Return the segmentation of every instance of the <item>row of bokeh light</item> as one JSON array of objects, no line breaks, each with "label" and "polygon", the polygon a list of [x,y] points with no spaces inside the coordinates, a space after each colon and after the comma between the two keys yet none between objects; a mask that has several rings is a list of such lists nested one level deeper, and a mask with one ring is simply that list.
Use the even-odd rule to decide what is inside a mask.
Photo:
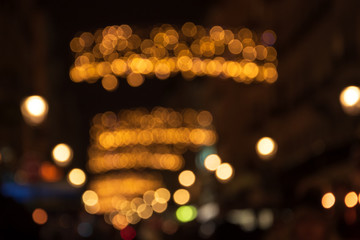
[{"label": "row of bokeh light", "polygon": [[[346,207],[351,208],[355,207],[359,202],[360,204],[360,195],[353,191],[351,191],[346,194],[344,198],[344,203]],[[332,208],[335,204],[336,200],[335,195],[331,192],[329,192],[324,194],[321,200],[321,205],[322,203],[323,208],[328,209]]]},{"label": "row of bokeh light", "polygon": [[276,40],[276,34],[271,30],[266,30],[259,36],[245,27],[239,30],[225,29],[218,25],[208,29],[187,21],[179,30],[176,26],[166,24],[154,28],[148,33],[142,29],[137,29],[136,33],[129,25],[111,26],[98,30],[93,34],[89,32],[84,32],[71,40],[70,47],[75,55],[74,65],[70,68],[70,76],[73,82],[81,82],[86,81],[92,84],[100,79],[104,90],[113,91],[118,87],[118,77],[126,78],[129,85],[135,87],[142,85],[145,79],[155,77],[162,80],[170,77],[180,72],[185,79],[191,79],[197,76],[206,76],[226,78],[231,78],[238,82],[249,83],[253,81],[273,83],[278,79],[277,66],[277,52],[273,46]]}]

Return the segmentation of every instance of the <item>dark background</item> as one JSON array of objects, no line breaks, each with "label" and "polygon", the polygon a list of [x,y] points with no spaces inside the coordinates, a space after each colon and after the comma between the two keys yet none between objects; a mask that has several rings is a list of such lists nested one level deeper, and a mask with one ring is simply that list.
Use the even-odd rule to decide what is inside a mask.
[{"label": "dark background", "polygon": [[[19,1],[0,1],[0,143],[2,183],[13,182],[19,170],[29,171],[29,158],[36,162],[51,161],[50,151],[57,142],[67,142],[74,149],[74,158],[70,167],[86,167],[90,120],[96,113],[138,107],[152,108],[159,105],[179,109],[188,107],[208,110],[214,115],[214,124],[219,136],[217,151],[224,161],[231,163],[235,169],[235,177],[227,184],[214,183],[212,190],[221,210],[212,239],[225,239],[228,232],[242,234],[249,239],[360,239],[357,205],[350,213],[356,216],[354,221],[347,221],[348,209],[344,208],[343,199],[348,191],[359,191],[359,117],[346,115],[339,104],[339,95],[342,89],[349,85],[357,85],[360,78],[360,27],[359,2],[355,0],[290,1],[284,0],[266,0],[245,1],[241,0],[181,1],[177,2],[161,1],[51,1],[17,0]],[[147,79],[141,87],[132,88],[121,78],[117,91],[107,93],[98,82],[93,84],[71,82],[68,73],[74,60],[68,44],[74,36],[85,31],[91,32],[109,25],[129,24],[135,28],[149,28],[166,23],[180,26],[188,21],[208,27],[216,25],[231,28],[247,27],[255,31],[274,30],[278,37],[275,47],[278,52],[278,81],[271,85],[255,83],[247,85],[230,80],[202,77],[187,82],[179,76],[166,80]],[[76,225],[88,218],[94,225],[93,239],[120,238],[118,231],[105,224],[101,217],[88,216],[81,207],[81,190],[74,190],[64,181],[48,186],[37,179],[29,183],[39,189],[63,189],[51,195],[41,194],[33,198],[20,195],[14,200],[30,214],[35,207],[42,207],[50,213],[48,223],[38,228],[39,238],[46,239],[82,238],[76,233]],[[258,209],[269,208],[275,212],[275,226],[269,230],[244,233],[239,227],[225,224],[226,214],[230,209]],[[31,94],[43,95],[48,101],[50,109],[46,122],[38,127],[27,126],[22,118],[19,106],[22,99]],[[195,222],[181,225],[177,233],[171,236],[161,233],[156,224],[159,219],[143,221],[134,227],[141,232],[148,228],[157,233],[153,239],[180,239],[186,237],[197,240],[199,224]],[[264,135],[273,137],[277,141],[279,148],[275,158],[268,162],[261,161],[256,155],[254,146],[257,140]],[[321,196],[328,191],[333,191],[337,198],[335,209],[324,211],[320,206]],[[320,221],[330,233],[322,238],[318,237],[311,238],[311,232],[304,222],[313,226]],[[10,212],[12,203],[4,201],[1,207]],[[24,227],[10,223],[5,227],[14,226],[13,234]],[[138,239],[152,239],[140,234]],[[65,218],[68,225],[58,224]],[[299,233],[310,232],[305,238]],[[0,215],[7,222],[6,214]],[[304,228],[297,230],[297,223]],[[24,222],[23,226],[32,225]]]}]

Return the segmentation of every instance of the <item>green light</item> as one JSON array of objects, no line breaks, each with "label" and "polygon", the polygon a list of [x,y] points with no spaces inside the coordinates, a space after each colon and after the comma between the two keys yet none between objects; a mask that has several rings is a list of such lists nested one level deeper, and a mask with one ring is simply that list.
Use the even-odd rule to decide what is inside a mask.
[{"label": "green light", "polygon": [[177,219],[181,222],[189,222],[193,220],[197,217],[197,210],[194,206],[188,205],[187,205],[179,207],[176,211],[176,215]]}]

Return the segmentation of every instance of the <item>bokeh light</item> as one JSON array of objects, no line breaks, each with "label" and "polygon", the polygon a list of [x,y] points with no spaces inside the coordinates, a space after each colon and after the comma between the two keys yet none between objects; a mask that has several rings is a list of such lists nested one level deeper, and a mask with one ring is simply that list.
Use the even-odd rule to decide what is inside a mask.
[{"label": "bokeh light", "polygon": [[360,96],[360,89],[356,86],[348,86],[341,92],[340,97],[341,104],[345,106],[353,106],[359,102]]},{"label": "bokeh light", "polygon": [[32,213],[32,218],[34,222],[40,225],[41,225],[45,224],[48,220],[48,215],[46,211],[44,209],[40,208],[36,208]]},{"label": "bokeh light", "polygon": [[355,206],[358,202],[358,197],[356,193],[354,192],[350,192],[348,193],[347,193],[344,200],[345,204],[348,208],[351,208]]},{"label": "bokeh light", "polygon": [[219,165],[216,170],[216,176],[219,180],[224,182],[229,180],[233,175],[234,173],[233,167],[228,163],[223,163]]},{"label": "bokeh light", "polygon": [[220,210],[219,205],[215,202],[210,202],[203,205],[199,208],[198,215],[198,220],[203,223],[207,222],[217,217],[220,212]]},{"label": "bokeh light", "polygon": [[332,207],[335,203],[335,197],[333,193],[329,192],[324,194],[321,201],[322,205],[325,209],[328,209]]},{"label": "bokeh light", "polygon": [[95,206],[98,202],[98,197],[96,193],[97,192],[95,192],[91,190],[88,190],[84,192],[82,196],[83,203],[88,206]]},{"label": "bokeh light", "polygon": [[190,194],[188,190],[184,189],[178,189],[178,190],[174,192],[173,197],[174,202],[178,204],[179,205],[183,205],[189,202],[190,198]]},{"label": "bokeh light", "polygon": [[355,115],[360,113],[360,91],[359,87],[355,86],[349,86],[342,90],[342,91],[339,98],[341,105],[343,109],[347,114],[351,115]]},{"label": "bokeh light", "polygon": [[164,233],[170,235],[175,234],[177,231],[179,227],[177,222],[173,220],[169,219],[168,219],[164,221],[163,222],[161,228]]},{"label": "bokeh light", "polygon": [[197,210],[194,206],[188,205],[184,205],[186,206],[180,206],[176,211],[176,215],[177,219],[181,222],[189,222],[193,220],[197,217]]},{"label": "bokeh light", "polygon": [[75,187],[80,187],[84,185],[86,181],[86,175],[84,171],[78,168],[74,168],[68,173],[68,177],[67,179],[70,184]]},{"label": "bokeh light", "polygon": [[210,171],[214,171],[220,166],[221,162],[221,161],[220,157],[216,154],[211,154],[207,156],[204,161],[204,165],[206,169]]},{"label": "bokeh light", "polygon": [[192,171],[188,170],[184,170],[179,174],[178,179],[180,184],[186,187],[188,187],[194,184],[196,178],[194,173]]},{"label": "bokeh light", "polygon": [[34,125],[34,126],[38,125],[43,122],[47,115],[48,111],[48,105],[46,101],[43,97],[37,95],[33,95],[28,97],[24,99],[21,105],[21,112],[26,122],[30,125]]},{"label": "bokeh light", "polygon": [[263,137],[257,142],[256,147],[256,151],[259,157],[264,160],[268,160],[270,159],[276,154],[277,150],[277,145],[275,141],[272,138],[268,137]]},{"label": "bokeh light", "polygon": [[61,166],[63,167],[68,165],[71,161],[73,157],[73,152],[70,146],[64,143],[60,143],[55,146],[52,151],[52,158],[53,158],[55,163],[59,166]]},{"label": "bokeh light", "polygon": [[157,202],[161,203],[165,203],[168,202],[171,196],[171,195],[168,189],[164,188],[160,188],[156,190],[154,195]]},{"label": "bokeh light", "polygon": [[[117,78],[125,78],[130,86],[137,87],[143,84],[145,78],[156,76],[159,80],[164,80],[179,73],[187,80],[206,75],[211,77],[222,76],[222,78],[232,78],[237,82],[263,81],[271,84],[277,80],[277,72],[276,68],[277,54],[273,45],[276,40],[276,34],[271,30],[267,30],[259,36],[246,28],[242,28],[238,32],[218,26],[207,28],[187,22],[180,27],[172,26],[168,24],[153,27],[148,33],[143,29],[136,29],[140,33],[135,33],[129,25],[110,26],[97,30],[94,34],[85,32],[73,38],[70,43],[70,48],[75,56],[75,61],[70,70],[71,81],[78,82],[86,81],[92,84],[100,79],[103,88],[109,91],[114,91],[118,84]],[[273,64],[273,68],[268,68],[265,64]]]},{"label": "bokeh light", "polygon": [[258,217],[258,224],[260,229],[264,230],[268,229],[273,225],[274,221],[274,214],[272,210],[270,209],[263,209],[259,212]]},{"label": "bokeh light", "polygon": [[92,223],[86,222],[82,222],[78,225],[77,230],[79,235],[85,238],[86,238],[91,236],[93,232],[93,228],[91,224]]},{"label": "bokeh light", "polygon": [[40,175],[43,180],[49,182],[55,182],[60,180],[62,176],[62,172],[54,165],[49,162],[46,162],[46,161],[42,163],[39,170]]}]

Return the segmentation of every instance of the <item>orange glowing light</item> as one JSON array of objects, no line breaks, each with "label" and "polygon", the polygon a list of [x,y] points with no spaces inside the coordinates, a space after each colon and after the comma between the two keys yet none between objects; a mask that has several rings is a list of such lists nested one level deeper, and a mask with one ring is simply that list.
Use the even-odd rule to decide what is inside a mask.
[{"label": "orange glowing light", "polygon": [[325,194],[324,194],[321,201],[322,205],[325,209],[328,209],[332,207],[335,203],[335,197],[333,193],[329,192]]},{"label": "orange glowing light", "polygon": [[351,208],[355,206],[358,202],[358,197],[356,193],[354,192],[349,192],[345,197],[344,201],[346,206],[349,208]]},{"label": "orange glowing light", "polygon": [[40,174],[43,180],[49,182],[55,182],[60,180],[62,176],[62,175],[58,168],[52,164],[48,162],[43,162],[40,167]]},{"label": "orange glowing light", "polygon": [[44,209],[38,208],[34,210],[32,214],[32,218],[34,222],[40,225],[42,225],[46,223],[48,219],[48,217],[47,213]]}]

